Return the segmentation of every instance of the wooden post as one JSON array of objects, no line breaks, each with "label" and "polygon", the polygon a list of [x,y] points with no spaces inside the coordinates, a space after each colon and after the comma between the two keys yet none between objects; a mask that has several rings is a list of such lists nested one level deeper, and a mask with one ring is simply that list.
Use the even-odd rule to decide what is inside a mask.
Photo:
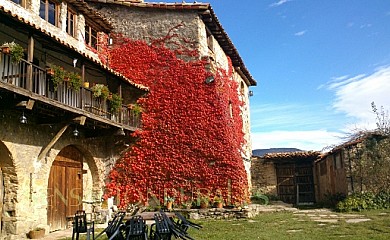
[{"label": "wooden post", "polygon": [[28,42],[28,46],[27,59],[28,63],[27,70],[27,79],[26,86],[27,90],[32,91],[33,82],[32,84],[33,76],[33,70],[32,65],[34,54],[34,40],[33,35],[29,35]]}]

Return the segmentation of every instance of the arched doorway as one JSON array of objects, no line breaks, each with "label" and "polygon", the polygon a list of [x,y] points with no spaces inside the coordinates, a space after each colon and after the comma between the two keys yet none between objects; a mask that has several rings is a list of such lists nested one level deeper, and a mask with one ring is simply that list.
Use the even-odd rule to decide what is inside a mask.
[{"label": "arched doorway", "polygon": [[[9,216],[15,216],[16,214],[15,210],[10,209],[16,209],[15,204],[17,201],[17,194],[18,184],[12,156],[6,145],[5,145],[0,140],[0,236],[5,236],[9,234],[13,234],[16,233],[12,230],[16,228],[16,222],[12,220]],[[4,204],[6,198],[7,200],[7,212],[4,208]]]},{"label": "arched doorway", "polygon": [[50,173],[48,183],[48,209],[47,214],[48,224],[52,231],[67,228],[67,217],[73,215],[77,210],[82,209],[83,183],[83,154],[78,149],[73,146],[68,146],[62,149],[55,159],[50,170]]}]

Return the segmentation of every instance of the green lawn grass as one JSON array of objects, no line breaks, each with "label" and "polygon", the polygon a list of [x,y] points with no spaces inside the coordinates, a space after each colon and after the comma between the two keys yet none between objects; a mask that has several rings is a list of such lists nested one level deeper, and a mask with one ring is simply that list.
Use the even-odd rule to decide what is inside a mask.
[{"label": "green lawn grass", "polygon": [[359,213],[373,220],[360,223],[346,223],[345,220],[340,220],[336,223],[322,223],[316,222],[305,216],[297,216],[289,212],[267,213],[262,214],[252,219],[225,221],[202,221],[203,229],[199,230],[190,230],[190,235],[198,240],[213,240],[222,239],[226,240],[235,239],[245,240],[247,239],[282,240],[286,239],[291,240],[313,239],[317,240],[326,239],[390,239],[390,210],[384,211],[374,211]]},{"label": "green lawn grass", "polygon": [[[254,239],[275,240],[282,240],[286,239],[291,240],[298,239],[296,240],[311,239],[317,240],[328,239],[352,239],[356,240],[375,239],[381,240],[390,239],[390,210],[373,210],[354,214],[364,215],[361,217],[373,219],[371,221],[356,223],[347,223],[342,217],[335,223],[322,223],[311,220],[309,216],[303,215],[297,216],[290,212],[263,213],[252,219],[232,220],[211,220],[195,221],[203,226],[201,230],[191,229],[189,231],[190,236],[198,240],[250,240]],[[339,212],[334,215],[343,216]],[[100,239],[106,239],[105,237]]]}]

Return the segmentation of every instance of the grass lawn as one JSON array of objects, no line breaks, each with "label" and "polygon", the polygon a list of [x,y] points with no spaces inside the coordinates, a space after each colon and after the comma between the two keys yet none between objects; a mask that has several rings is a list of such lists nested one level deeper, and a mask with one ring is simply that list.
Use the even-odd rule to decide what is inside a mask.
[{"label": "grass lawn", "polygon": [[[363,239],[390,239],[390,210],[373,210],[353,214],[361,215],[360,218],[368,218],[373,220],[359,223],[347,223],[345,219],[355,219],[346,217],[342,214],[338,213],[332,213],[331,221],[337,220],[337,222],[317,222],[310,218],[313,215],[305,214],[295,215],[289,212],[264,213],[252,219],[236,220],[200,221],[195,221],[204,227],[200,230],[190,229],[189,235],[198,240],[247,240],[257,239],[274,240],[313,239],[317,240],[326,239],[352,239],[356,240]],[[107,238],[98,238],[102,240]]]},{"label": "grass lawn", "polygon": [[[359,215],[363,215],[373,220],[359,223],[348,223],[344,220],[338,220],[337,223],[322,223],[313,221],[307,216],[297,216],[289,212],[267,213],[262,214],[252,219],[246,220],[222,221],[204,221],[200,223],[205,227],[199,231],[195,230],[190,230],[190,235],[196,239],[209,240],[222,240],[238,239],[242,240],[247,239],[281,240],[286,239],[291,240],[313,239],[317,240],[326,239],[390,239],[390,210],[384,210],[380,211],[373,211],[358,213]],[[338,215],[342,214],[334,213]]]}]

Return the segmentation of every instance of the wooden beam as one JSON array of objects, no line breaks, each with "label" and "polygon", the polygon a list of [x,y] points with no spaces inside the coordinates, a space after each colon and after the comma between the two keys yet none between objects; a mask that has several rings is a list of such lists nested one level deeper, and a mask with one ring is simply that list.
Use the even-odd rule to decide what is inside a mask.
[{"label": "wooden beam", "polygon": [[78,123],[82,126],[84,125],[87,117],[85,116],[79,116],[75,118],[72,120]]},{"label": "wooden beam", "polygon": [[33,35],[30,35],[28,39],[27,60],[29,64],[27,66],[27,84],[26,82],[27,88],[28,90],[32,91],[32,87],[33,83],[32,84],[33,72],[32,65],[34,54],[34,40]]},{"label": "wooden beam", "polygon": [[68,128],[70,124],[69,123],[67,124],[59,130],[59,131],[49,143],[40,153],[38,157],[38,161],[42,160],[42,158],[46,156],[49,151],[59,139],[67,129]]}]

